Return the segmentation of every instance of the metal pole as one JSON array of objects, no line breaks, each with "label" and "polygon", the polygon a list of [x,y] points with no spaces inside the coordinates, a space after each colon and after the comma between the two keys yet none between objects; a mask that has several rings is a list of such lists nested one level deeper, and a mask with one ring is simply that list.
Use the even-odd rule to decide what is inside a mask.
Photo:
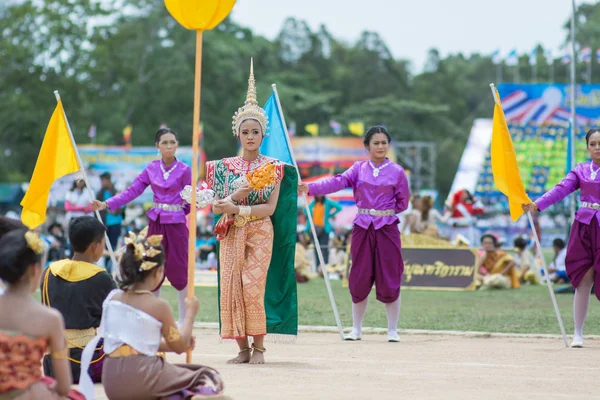
[{"label": "metal pole", "polygon": [[[575,55],[575,29],[576,7],[575,0],[572,0],[571,34],[571,64],[570,68],[571,88],[571,114],[570,118],[571,132],[570,131],[571,139],[571,164],[570,168],[573,170],[576,164],[575,152],[576,142],[575,140],[576,136],[576,123],[575,119],[576,113],[576,73],[575,68],[576,64]],[[575,191],[571,197],[571,218],[574,219],[577,205],[577,196]]]}]

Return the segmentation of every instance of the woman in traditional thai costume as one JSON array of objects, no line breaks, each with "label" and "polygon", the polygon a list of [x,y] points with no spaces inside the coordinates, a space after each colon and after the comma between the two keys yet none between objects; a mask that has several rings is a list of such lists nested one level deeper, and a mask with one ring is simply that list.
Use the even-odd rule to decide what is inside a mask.
[{"label": "woman in traditional thai costume", "polygon": [[497,238],[491,234],[486,234],[481,237],[481,246],[484,253],[479,259],[476,269],[475,279],[477,285],[483,289],[492,288],[499,289],[520,288],[520,275],[513,257],[507,253],[499,249],[499,243]]},{"label": "woman in traditional thai costume", "polygon": [[587,132],[586,142],[591,161],[579,164],[557,185],[533,203],[522,206],[526,212],[543,211],[580,188],[580,195],[581,205],[575,216],[571,229],[567,247],[567,253],[565,261],[567,275],[575,291],[574,300],[574,335],[571,347],[583,347],[583,328],[589,305],[590,294],[593,286],[596,297],[600,300],[600,215],[600,180],[597,175],[600,170],[600,129],[592,129]]},{"label": "woman in traditional thai costume", "polygon": [[[26,229],[14,229],[3,236],[0,240],[0,278],[8,285],[6,293],[0,295],[0,399],[29,400],[63,399],[67,397],[73,399],[86,399],[79,393],[70,389],[72,382],[64,333],[64,324],[61,314],[56,310],[43,306],[33,298],[32,294],[36,291],[42,272],[41,262],[43,249],[42,242],[38,235]],[[50,355],[56,379],[41,376],[42,368],[42,358],[47,351]]]},{"label": "woman in traditional thai costume", "polygon": [[[177,136],[175,132],[167,128],[162,128],[155,134],[155,144],[161,155],[161,159],[153,161],[143,170],[126,190],[103,202],[97,200],[93,202],[94,209],[103,210],[117,210],[129,203],[142,194],[149,185],[153,192],[154,205],[147,213],[149,221],[149,231],[151,235],[158,234],[163,236],[162,244],[166,252],[165,275],[171,284],[178,292],[179,314],[178,324],[182,324],[185,318],[185,299],[187,294],[188,276],[187,270],[188,262],[188,229],[186,223],[186,216],[189,212],[189,204],[184,201],[180,194],[191,182],[191,171],[190,167],[176,158],[176,150],[178,146]],[[161,281],[154,290],[155,295],[160,296]]]},{"label": "woman in traditional thai costume", "polygon": [[[219,276],[221,337],[225,339],[236,339],[240,354],[229,363],[264,364],[264,338],[267,333],[285,335],[292,340],[297,332],[296,284],[294,266],[295,233],[297,209],[297,176],[293,167],[285,165],[274,159],[260,155],[259,150],[267,130],[267,118],[264,110],[258,106],[253,72],[251,68],[247,98],[244,106],[237,111],[233,118],[233,133],[240,141],[243,151],[243,156],[208,162],[206,168],[206,181],[217,196],[212,208],[215,214],[222,214],[214,229],[220,244]],[[274,236],[279,241],[273,250]],[[254,338],[251,349],[248,336]]]},{"label": "woman in traditional thai costume", "polygon": [[349,285],[352,298],[353,329],[345,340],[361,340],[362,323],[367,307],[368,297],[374,283],[378,300],[386,304],[388,323],[388,341],[399,342],[397,327],[400,309],[400,288],[404,265],[401,253],[401,242],[397,214],[407,209],[410,196],[410,191],[407,178],[402,167],[390,161],[386,156],[391,138],[384,126],[373,126],[367,132],[364,139],[364,145],[368,149],[371,160],[357,162],[344,173],[318,183],[300,184],[300,191],[314,196],[330,194],[349,187],[353,188],[358,213],[354,220],[351,243],[352,266],[349,278]]},{"label": "woman in traditional thai costume", "polygon": [[192,335],[194,319],[198,310],[198,299],[186,299],[187,314],[180,331],[175,321],[168,302],[152,295],[152,291],[164,278],[165,251],[161,245],[162,235],[149,235],[146,227],[138,236],[131,231],[125,239],[126,249],[120,261],[119,289],[112,291],[104,302],[102,319],[98,334],[85,348],[82,357],[80,388],[88,400],[94,400],[94,385],[87,371],[100,337],[104,337],[104,349],[106,354],[102,374],[102,381],[107,397],[112,400],[176,399],[180,400],[225,399],[221,377],[215,369],[199,365],[174,365],[167,362],[156,352],[174,352],[179,354],[194,347],[194,340]]}]

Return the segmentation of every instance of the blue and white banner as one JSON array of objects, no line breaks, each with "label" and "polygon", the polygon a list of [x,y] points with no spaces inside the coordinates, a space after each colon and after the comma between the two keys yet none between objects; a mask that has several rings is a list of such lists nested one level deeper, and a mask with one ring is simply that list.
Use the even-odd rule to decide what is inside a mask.
[{"label": "blue and white banner", "polygon": [[[499,84],[498,88],[507,122],[515,124],[532,124],[536,125],[549,124],[558,124],[565,125],[569,123],[571,98],[570,94],[571,86],[566,84]],[[600,85],[585,85],[576,85],[576,124],[584,127],[593,126],[600,122]]]}]

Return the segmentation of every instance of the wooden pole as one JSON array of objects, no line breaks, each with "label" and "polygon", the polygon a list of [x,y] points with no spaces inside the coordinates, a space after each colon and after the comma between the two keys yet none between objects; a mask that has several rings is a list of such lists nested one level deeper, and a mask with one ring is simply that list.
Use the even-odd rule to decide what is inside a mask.
[{"label": "wooden pole", "polygon": [[[188,293],[188,298],[192,299],[195,295],[195,289],[194,282],[195,278],[196,230],[197,218],[196,220],[197,211],[196,207],[197,197],[198,166],[199,152],[200,107],[201,95],[201,71],[203,30],[196,30],[196,47],[195,70],[193,122],[193,133],[192,148],[193,152],[192,163],[192,180],[191,184],[192,190],[191,201],[191,205],[189,217],[188,265],[188,283],[187,287]],[[192,355],[191,350],[188,350],[186,357],[187,363],[191,363]]]}]

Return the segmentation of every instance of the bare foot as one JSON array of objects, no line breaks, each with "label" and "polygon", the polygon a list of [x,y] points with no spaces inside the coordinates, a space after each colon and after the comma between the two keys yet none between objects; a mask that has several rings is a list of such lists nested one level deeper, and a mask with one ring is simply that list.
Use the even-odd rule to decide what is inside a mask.
[{"label": "bare foot", "polygon": [[227,361],[228,364],[240,364],[247,363],[251,360],[250,353],[251,349],[247,348],[240,351],[236,357]]},{"label": "bare foot", "polygon": [[249,364],[263,364],[265,363],[264,356],[265,349],[260,349],[256,347],[253,346],[253,349],[252,354],[250,358]]}]

